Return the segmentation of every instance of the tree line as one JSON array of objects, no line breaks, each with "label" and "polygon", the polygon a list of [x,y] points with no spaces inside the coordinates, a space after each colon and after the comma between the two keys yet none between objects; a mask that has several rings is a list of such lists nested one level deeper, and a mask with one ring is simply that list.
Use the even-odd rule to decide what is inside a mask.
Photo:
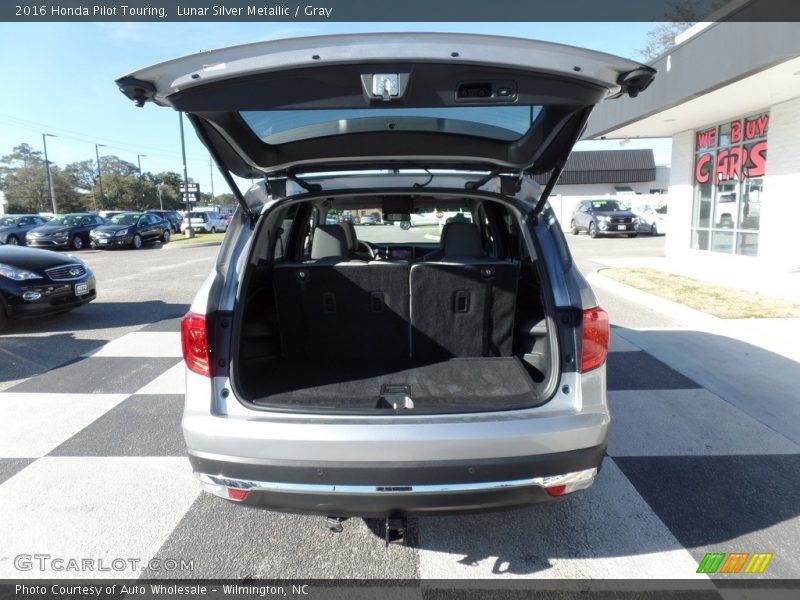
[{"label": "tree line", "polygon": [[[149,208],[182,209],[185,205],[180,196],[179,189],[183,179],[179,173],[171,171],[157,173],[145,172],[139,173],[138,166],[112,155],[100,156],[100,165],[102,177],[102,195],[96,160],[91,159],[68,164],[62,168],[51,162],[50,169],[57,206],[58,213],[107,210],[145,210]],[[41,152],[36,150],[28,144],[23,143],[13,148],[11,153],[0,158],[0,189],[5,195],[7,214],[49,213],[53,211],[45,161]],[[214,197],[215,204],[234,206],[235,200],[232,194],[219,194]],[[211,203],[211,194],[201,192],[201,203]]]}]

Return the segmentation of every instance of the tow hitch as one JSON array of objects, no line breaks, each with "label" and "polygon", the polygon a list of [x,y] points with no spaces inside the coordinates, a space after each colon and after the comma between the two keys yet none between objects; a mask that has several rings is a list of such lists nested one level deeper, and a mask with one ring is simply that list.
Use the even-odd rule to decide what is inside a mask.
[{"label": "tow hitch", "polygon": [[346,519],[343,517],[334,517],[330,516],[326,518],[326,524],[330,531],[334,533],[342,533],[343,529],[343,523]]},{"label": "tow hitch", "polygon": [[[404,517],[387,517],[384,522],[383,532],[386,547],[388,548],[390,544],[401,545],[405,545],[407,538],[408,530],[407,519]],[[343,532],[343,524],[348,518],[342,517],[327,516],[325,522],[326,527],[333,533],[339,534]],[[377,534],[380,531],[378,523],[378,528],[369,527]]]},{"label": "tow hitch", "polygon": [[406,540],[407,530],[407,522],[405,517],[387,517],[385,521],[385,543],[387,548],[391,544],[404,545]]}]

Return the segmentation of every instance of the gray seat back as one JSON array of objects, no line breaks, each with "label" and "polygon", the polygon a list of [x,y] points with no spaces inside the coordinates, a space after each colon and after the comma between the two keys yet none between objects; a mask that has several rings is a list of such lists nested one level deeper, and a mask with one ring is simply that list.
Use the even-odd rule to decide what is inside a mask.
[{"label": "gray seat back", "polygon": [[460,357],[510,356],[512,352],[513,331],[518,275],[518,265],[507,261],[473,260],[468,263],[442,262],[428,262],[412,265],[410,272],[410,316],[412,356],[416,359],[427,362]]},{"label": "gray seat back", "polygon": [[284,358],[308,358],[374,360],[384,358],[407,358],[409,354],[408,324],[409,320],[409,266],[401,263],[375,263],[342,262],[335,264],[314,263],[303,265],[277,265],[273,273],[279,326]]}]

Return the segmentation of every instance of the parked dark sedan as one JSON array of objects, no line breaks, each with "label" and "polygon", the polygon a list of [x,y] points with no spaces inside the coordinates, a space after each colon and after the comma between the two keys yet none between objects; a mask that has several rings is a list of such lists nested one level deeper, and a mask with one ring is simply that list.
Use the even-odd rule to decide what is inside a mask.
[{"label": "parked dark sedan", "polygon": [[624,235],[635,238],[638,234],[639,219],[626,205],[617,200],[605,199],[593,199],[591,200],[582,200],[576,207],[573,213],[570,228],[571,232],[576,235],[583,229],[593,238],[603,235]]},{"label": "parked dark sedan", "polygon": [[143,244],[160,241],[167,244],[170,240],[170,224],[155,214],[129,212],[113,216],[107,223],[92,230],[91,235],[91,243],[93,248],[131,247],[138,250]]},{"label": "parked dark sedan", "polygon": [[25,245],[27,232],[36,227],[45,223],[48,220],[38,215],[27,214],[29,215],[7,215],[0,218],[0,243],[11,245]]},{"label": "parked dark sedan", "polygon": [[27,245],[33,247],[54,249],[63,248],[70,248],[78,250],[90,244],[90,231],[106,222],[103,218],[97,215],[89,213],[71,213],[56,216],[42,225],[30,230],[27,235]]},{"label": "parked dark sedan", "polygon": [[182,220],[182,216],[177,211],[171,210],[160,210],[150,209],[145,212],[156,215],[169,222],[172,233],[178,233],[180,230]]},{"label": "parked dark sedan", "polygon": [[84,263],[75,257],[62,255],[51,251],[5,245],[0,248],[0,331],[5,327],[9,319],[66,311],[91,301],[96,298],[96,284],[94,275]]}]

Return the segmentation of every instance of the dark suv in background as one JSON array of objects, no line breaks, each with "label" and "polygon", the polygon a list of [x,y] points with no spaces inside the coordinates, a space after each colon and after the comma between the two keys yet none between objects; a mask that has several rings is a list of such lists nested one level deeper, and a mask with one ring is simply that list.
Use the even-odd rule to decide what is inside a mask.
[{"label": "dark suv in background", "polygon": [[182,216],[177,211],[171,210],[159,210],[151,209],[146,211],[147,213],[156,214],[169,223],[170,227],[172,233],[179,233],[182,220]]},{"label": "dark suv in background", "polygon": [[581,200],[573,212],[570,228],[572,234],[576,235],[582,230],[586,230],[590,237],[595,238],[602,235],[624,235],[628,237],[634,237],[638,236],[639,219],[627,206],[618,200],[603,199]]}]

